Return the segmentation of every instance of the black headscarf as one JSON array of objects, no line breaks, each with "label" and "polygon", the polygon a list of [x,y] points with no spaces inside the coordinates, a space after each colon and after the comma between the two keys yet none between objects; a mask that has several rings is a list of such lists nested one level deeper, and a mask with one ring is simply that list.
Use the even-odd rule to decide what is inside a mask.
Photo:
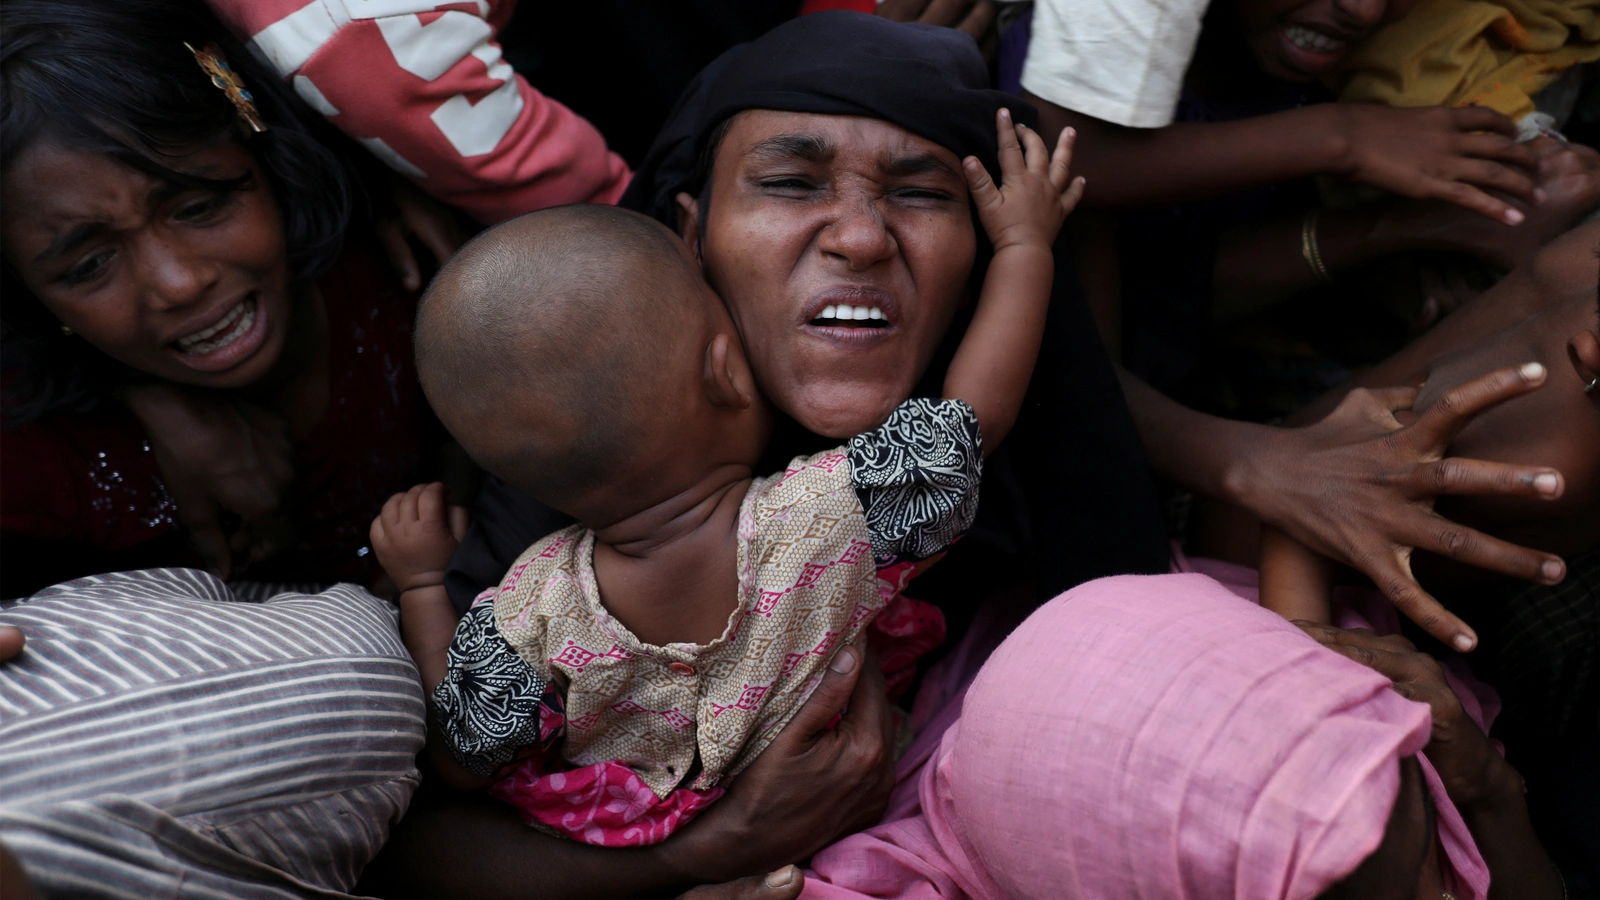
[{"label": "black headscarf", "polygon": [[972,37],[959,30],[891,21],[858,12],[835,10],[803,16],[781,25],[756,40],[733,47],[712,62],[685,90],[619,204],[676,227],[673,199],[680,190],[699,194],[697,164],[717,126],[742,110],[757,109],[869,117],[887,121],[942,146],[959,156],[975,155],[993,173],[998,173],[994,113],[1003,106],[1010,109],[1015,120],[1031,126],[1038,120],[1035,108],[1016,97],[990,88],[987,67]]}]

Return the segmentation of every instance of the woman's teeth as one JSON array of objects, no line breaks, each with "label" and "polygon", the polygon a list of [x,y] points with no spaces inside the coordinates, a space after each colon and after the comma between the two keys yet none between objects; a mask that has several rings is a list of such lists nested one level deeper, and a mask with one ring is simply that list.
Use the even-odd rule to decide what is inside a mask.
[{"label": "woman's teeth", "polygon": [[256,312],[256,301],[251,297],[237,305],[214,325],[179,340],[175,343],[182,352],[192,355],[205,355],[227,346],[240,337],[249,332],[253,325]]},{"label": "woman's teeth", "polygon": [[826,325],[833,322],[854,321],[886,321],[886,316],[881,309],[876,307],[860,306],[852,306],[847,304],[829,305],[812,321],[816,324]]},{"label": "woman's teeth", "polygon": [[1319,32],[1297,25],[1288,25],[1285,30],[1286,35],[1292,43],[1303,50],[1320,53],[1329,53],[1342,50],[1346,47],[1348,42],[1327,36]]}]

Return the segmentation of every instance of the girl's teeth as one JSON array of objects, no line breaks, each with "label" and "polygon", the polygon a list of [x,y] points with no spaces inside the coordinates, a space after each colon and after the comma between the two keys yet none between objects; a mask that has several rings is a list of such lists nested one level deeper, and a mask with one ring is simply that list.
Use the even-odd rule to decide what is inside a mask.
[{"label": "girl's teeth", "polygon": [[202,356],[226,346],[250,330],[253,325],[256,309],[254,299],[243,302],[216,324],[191,336],[178,341],[179,349],[187,354]]},{"label": "girl's teeth", "polygon": [[836,317],[838,306],[827,306],[818,317],[826,319]]},{"label": "girl's teeth", "polygon": [[853,320],[865,320],[870,318],[871,308],[863,307],[855,307],[853,310]]},{"label": "girl's teeth", "polygon": [[1315,52],[1331,52],[1342,49],[1346,45],[1345,41],[1332,38],[1310,29],[1292,25],[1286,28],[1286,34],[1293,43],[1303,49]]}]

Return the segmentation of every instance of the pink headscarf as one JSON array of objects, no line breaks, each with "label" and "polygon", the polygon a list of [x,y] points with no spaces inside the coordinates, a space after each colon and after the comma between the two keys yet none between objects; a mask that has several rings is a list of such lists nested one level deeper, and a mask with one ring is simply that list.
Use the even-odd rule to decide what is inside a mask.
[{"label": "pink headscarf", "polygon": [[1307,900],[1348,874],[1377,847],[1399,790],[1399,759],[1417,753],[1429,739],[1430,710],[1393,693],[1386,678],[1320,646],[1295,627],[1201,575],[1108,578],[1081,587],[1042,607],[1000,645],[971,684],[958,720],[945,731],[916,778],[915,801],[900,791],[888,822],[821,852],[808,876],[806,897],[998,898],[1239,898],[1243,900]]}]

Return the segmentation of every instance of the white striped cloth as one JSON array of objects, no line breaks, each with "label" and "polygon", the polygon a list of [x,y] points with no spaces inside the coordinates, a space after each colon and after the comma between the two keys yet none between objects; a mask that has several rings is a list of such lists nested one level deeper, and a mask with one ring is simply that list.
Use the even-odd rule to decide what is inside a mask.
[{"label": "white striped cloth", "polygon": [[260,603],[239,602],[221,581],[195,570],[169,569],[96,576],[55,586],[0,611],[0,624],[19,625],[28,637],[23,655],[0,667],[0,840],[16,855],[44,897],[275,898],[344,896],[404,811],[420,778],[413,762],[425,736],[425,708],[417,673],[399,638],[394,607],[349,584],[314,594],[282,593]]}]

